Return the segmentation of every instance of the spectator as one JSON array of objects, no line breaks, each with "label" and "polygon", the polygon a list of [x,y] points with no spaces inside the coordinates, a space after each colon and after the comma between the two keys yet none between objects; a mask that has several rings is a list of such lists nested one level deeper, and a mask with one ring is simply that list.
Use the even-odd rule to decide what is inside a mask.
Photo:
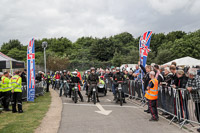
[{"label": "spectator", "polygon": [[[143,79],[144,85],[144,91],[148,90],[147,89],[147,85],[148,87],[149,82],[151,79],[149,74],[151,71],[151,66],[149,65],[147,65],[144,69],[143,65],[140,64],[140,66],[145,75],[144,75]],[[148,109],[146,110],[143,111],[149,113],[150,113],[150,110],[148,105]],[[149,105],[148,103],[146,104]]]},{"label": "spectator", "polygon": [[171,65],[174,65],[176,67],[177,66],[176,62],[172,62]]},{"label": "spectator", "polygon": [[27,81],[27,70],[25,68],[24,71],[21,73],[22,83],[26,83]]},{"label": "spectator", "polygon": [[[166,102],[167,104],[166,95],[166,90],[168,90],[168,86],[170,86],[172,76],[172,72],[171,74],[170,71],[169,67],[166,67],[164,70],[164,82],[162,82],[160,83],[162,87],[161,93],[161,97],[162,107],[164,110],[168,111],[167,109],[167,105]],[[163,112],[162,115],[169,115],[165,112]]]},{"label": "spectator", "polygon": [[131,80],[134,80],[133,71],[131,70],[130,69],[128,77],[130,81]]},{"label": "spectator", "polygon": [[[185,75],[183,70],[177,70],[177,81],[175,83],[174,88],[178,89],[179,88],[185,88],[187,83],[188,79]],[[184,119],[184,110],[185,112],[185,116],[186,114],[185,118],[188,118],[188,114],[187,103],[186,99],[183,99],[181,90],[179,90],[176,92],[180,94],[179,95],[180,103],[179,103],[181,107],[180,110],[182,119],[183,117]]]},{"label": "spectator", "polygon": [[[196,70],[192,69],[189,69],[188,74],[189,72],[189,77],[186,87],[188,91],[192,94],[192,98],[195,104],[195,114],[198,121],[199,123],[200,121],[200,113],[199,115],[200,111],[200,93],[199,95],[200,87],[200,77],[196,74]],[[197,131],[200,132],[200,128],[198,128]]]},{"label": "spectator", "polygon": [[140,70],[138,65],[136,65],[136,71],[135,69],[134,74],[135,80],[136,80],[138,75],[140,74]]},{"label": "spectator", "polygon": [[124,77],[127,79],[129,79],[128,71],[126,69],[124,72]]},{"label": "spectator", "polygon": [[154,66],[154,70],[156,74],[155,77],[157,80],[160,73],[159,66],[155,64]]},{"label": "spectator", "polygon": [[40,82],[41,80],[42,82],[42,72],[40,70],[36,76],[36,80]]},{"label": "spectator", "polygon": [[177,82],[176,70],[176,66],[172,65],[170,66],[170,70],[172,73],[172,77],[171,84],[174,85],[175,83],[176,82]]}]

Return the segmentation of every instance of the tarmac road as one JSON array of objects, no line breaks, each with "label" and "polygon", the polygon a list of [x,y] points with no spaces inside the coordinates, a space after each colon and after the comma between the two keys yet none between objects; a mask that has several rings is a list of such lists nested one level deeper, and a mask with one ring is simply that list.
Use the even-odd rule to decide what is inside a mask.
[{"label": "tarmac road", "polygon": [[[108,95],[104,97],[100,97],[100,104],[95,105],[91,102],[87,104],[87,98],[85,95],[85,91],[82,91],[82,95],[84,96],[84,102],[79,101],[76,105],[71,99],[64,96],[61,97],[63,102],[62,120],[60,124],[59,133],[183,133],[184,131],[173,125],[169,125],[167,120],[160,118],[159,122],[148,122],[151,116],[143,111],[144,108],[127,100],[127,103],[120,107],[120,105],[112,101],[113,97],[112,93],[108,92]],[[101,114],[94,111],[100,111],[100,109],[104,111],[100,112],[104,114]],[[106,111],[108,110],[112,111],[111,113]],[[104,115],[106,113],[109,115]]]}]

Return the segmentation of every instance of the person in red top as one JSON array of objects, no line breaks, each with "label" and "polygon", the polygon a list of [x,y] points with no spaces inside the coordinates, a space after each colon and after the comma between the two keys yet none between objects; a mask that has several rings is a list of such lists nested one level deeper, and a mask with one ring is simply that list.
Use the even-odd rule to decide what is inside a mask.
[{"label": "person in red top", "polygon": [[[60,79],[61,76],[60,75],[58,71],[57,71],[55,75],[54,74],[54,78],[57,79],[55,80]],[[56,80],[55,84],[54,89],[56,88],[57,82]],[[59,82],[58,81],[58,83],[59,83]]]},{"label": "person in red top", "polygon": [[[75,70],[77,73],[77,77],[79,77],[82,82],[82,78],[80,73],[77,68],[76,70],[75,68]],[[78,85],[79,91],[81,91],[81,88],[80,84]]]}]

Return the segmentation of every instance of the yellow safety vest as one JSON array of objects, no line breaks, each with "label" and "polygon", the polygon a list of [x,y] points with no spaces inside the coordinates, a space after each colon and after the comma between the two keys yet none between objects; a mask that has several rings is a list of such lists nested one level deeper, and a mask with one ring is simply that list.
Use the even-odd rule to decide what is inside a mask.
[{"label": "yellow safety vest", "polygon": [[0,80],[0,92],[2,92],[2,86],[1,88],[2,85]]},{"label": "yellow safety vest", "polygon": [[103,80],[99,79],[99,83],[101,84],[105,84],[105,82]]},{"label": "yellow safety vest", "polygon": [[11,78],[11,82],[12,88],[14,91],[15,92],[22,92],[22,78],[20,76],[16,75],[15,75]]},{"label": "yellow safety vest", "polygon": [[4,92],[11,91],[10,79],[4,76],[3,77],[1,81],[1,91]]},{"label": "yellow safety vest", "polygon": [[[0,92],[2,92],[2,82],[0,82]],[[1,79],[2,80],[5,76],[2,76]]]}]

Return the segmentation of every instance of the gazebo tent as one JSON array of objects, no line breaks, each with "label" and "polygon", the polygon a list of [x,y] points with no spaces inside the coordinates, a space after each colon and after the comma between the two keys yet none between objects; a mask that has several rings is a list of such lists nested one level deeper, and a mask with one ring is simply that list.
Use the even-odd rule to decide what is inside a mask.
[{"label": "gazebo tent", "polygon": [[187,56],[188,57],[184,57],[182,58],[176,59],[165,64],[163,65],[171,65],[172,62],[176,62],[178,64],[176,65],[182,66],[180,65],[189,66],[195,66],[200,65],[200,60]]},{"label": "gazebo tent", "polygon": [[12,58],[11,58],[0,52],[0,69],[14,69],[21,68],[25,68],[25,63],[21,61],[18,61]]}]

